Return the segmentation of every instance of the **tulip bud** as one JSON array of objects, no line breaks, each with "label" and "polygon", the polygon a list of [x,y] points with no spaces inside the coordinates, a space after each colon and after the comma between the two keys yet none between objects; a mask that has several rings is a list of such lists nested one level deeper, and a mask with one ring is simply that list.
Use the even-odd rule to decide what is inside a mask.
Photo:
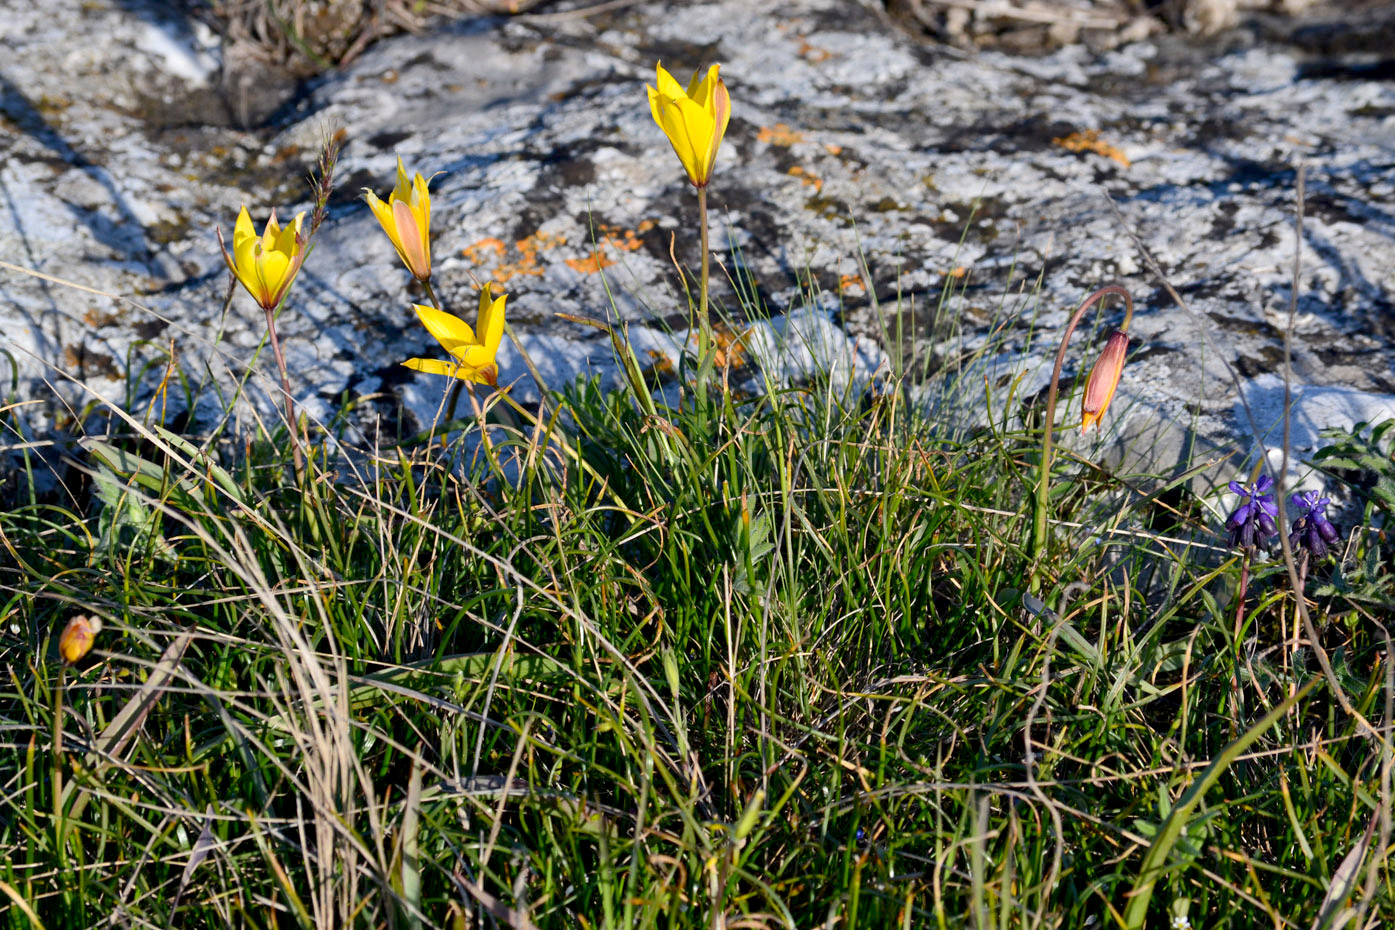
[{"label": "tulip bud", "polygon": [[1110,334],[1105,346],[1087,379],[1082,407],[1082,434],[1093,423],[1097,424],[1108,408],[1120,380],[1129,342],[1127,333],[1116,330]]},{"label": "tulip bud", "polygon": [[69,621],[59,638],[59,652],[68,664],[75,664],[89,653],[94,643],[96,635],[102,630],[102,623],[98,618],[75,614]]},{"label": "tulip bud", "polygon": [[669,140],[692,184],[698,188],[705,188],[710,180],[718,151],[730,119],[731,101],[725,85],[719,76],[720,66],[713,64],[704,77],[700,72],[694,74],[686,90],[660,65],[656,65],[657,87],[646,87],[652,116]]},{"label": "tulip bud", "polygon": [[430,232],[430,198],[427,181],[419,172],[409,179],[399,156],[397,167],[397,184],[385,202],[369,189],[364,189],[365,200],[411,274],[423,283],[431,277]]}]

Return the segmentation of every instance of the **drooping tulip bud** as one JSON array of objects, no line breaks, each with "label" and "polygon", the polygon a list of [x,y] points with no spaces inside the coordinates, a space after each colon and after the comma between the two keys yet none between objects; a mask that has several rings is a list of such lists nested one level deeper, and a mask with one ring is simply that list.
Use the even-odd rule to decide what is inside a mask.
[{"label": "drooping tulip bud", "polygon": [[1087,379],[1082,407],[1082,433],[1102,418],[1110,403],[1120,380],[1130,339],[1126,332],[1116,330],[1110,334],[1105,346]]}]

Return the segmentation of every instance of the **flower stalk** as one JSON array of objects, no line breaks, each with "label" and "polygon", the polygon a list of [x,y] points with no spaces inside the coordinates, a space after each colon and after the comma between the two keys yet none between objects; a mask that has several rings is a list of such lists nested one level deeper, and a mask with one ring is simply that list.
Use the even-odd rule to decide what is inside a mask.
[{"label": "flower stalk", "polygon": [[1083,429],[1100,420],[1112,398],[1121,373],[1127,346],[1127,334],[1134,310],[1131,295],[1120,285],[1107,285],[1087,296],[1069,320],[1059,346],[1048,391],[1033,522],[1028,587],[1033,594],[1040,591],[1040,568],[1047,538],[1050,476],[1054,443],[1055,410],[1061,373],[1070,339],[1086,312],[1093,306],[1109,296],[1121,296],[1125,302],[1125,316],[1117,331],[1112,334],[1087,383]]},{"label": "flower stalk", "polygon": [[729,122],[731,106],[728,92],[719,75],[720,65],[713,64],[705,74],[695,72],[685,90],[660,64],[656,66],[656,87],[646,87],[652,116],[671,144],[690,182],[697,189],[701,262],[697,323],[699,360],[696,389],[699,411],[706,411],[706,391],[715,358],[715,341],[710,323],[709,300],[710,265],[707,190],[720,146]]},{"label": "flower stalk", "polygon": [[711,328],[709,312],[709,232],[706,190],[704,186],[697,189],[698,201],[701,258],[698,327],[698,350],[699,360],[696,389],[699,409],[705,411],[707,406],[706,389],[715,358],[715,342]]},{"label": "flower stalk", "polygon": [[304,476],[304,459],[287,367],[276,328],[276,318],[310,249],[310,242],[327,215],[329,199],[333,189],[333,174],[344,136],[342,129],[327,137],[322,145],[311,182],[313,205],[308,232],[304,227],[305,211],[298,212],[292,222],[282,229],[273,210],[261,236],[257,235],[246,207],[242,207],[235,225],[232,252],[227,249],[220,227],[216,230],[219,246],[232,278],[241,283],[264,312],[270,341],[280,376],[295,471],[298,480]]},{"label": "flower stalk", "polygon": [[308,237],[303,229],[304,210],[297,214],[292,223],[282,229],[273,210],[261,236],[256,235],[248,210],[243,205],[235,226],[233,249],[229,254],[220,228],[216,231],[219,245],[229,270],[264,311],[270,340],[280,376],[296,474],[303,474],[304,463],[288,372],[275,325],[276,316],[307,254]]}]

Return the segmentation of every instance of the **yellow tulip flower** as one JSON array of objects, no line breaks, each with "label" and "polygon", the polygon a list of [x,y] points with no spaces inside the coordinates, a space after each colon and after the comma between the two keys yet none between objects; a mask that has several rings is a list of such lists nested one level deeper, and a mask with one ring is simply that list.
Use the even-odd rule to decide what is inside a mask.
[{"label": "yellow tulip flower", "polygon": [[646,86],[653,118],[668,138],[694,186],[704,188],[709,182],[718,149],[728,125],[730,113],[730,99],[724,84],[719,77],[719,65],[712,65],[704,78],[694,73],[686,92],[660,64],[656,66],[657,88]]},{"label": "yellow tulip flower", "polygon": [[1097,425],[1111,402],[1120,380],[1130,339],[1125,331],[1114,331],[1109,336],[1105,346],[1087,379],[1082,407],[1083,417],[1081,429],[1082,434],[1093,424]]},{"label": "yellow tulip flower", "polygon": [[419,172],[409,181],[399,156],[397,166],[397,183],[386,203],[370,190],[364,187],[365,198],[374,215],[390,239],[407,268],[418,280],[426,281],[431,274],[429,227],[430,223],[430,199],[427,182]]},{"label": "yellow tulip flower", "polygon": [[290,225],[280,228],[274,209],[261,236],[256,235],[248,210],[243,205],[235,227],[233,252],[229,254],[219,228],[217,234],[222,254],[230,270],[265,311],[276,309],[290,287],[304,259],[305,238],[302,233],[302,221],[306,211],[299,212]]},{"label": "yellow tulip flower", "polygon": [[481,289],[476,327],[472,329],[465,321],[447,312],[429,306],[413,305],[419,318],[428,331],[436,338],[451,356],[452,360],[414,358],[402,363],[408,368],[427,373],[438,374],[492,386],[497,386],[497,371],[496,356],[503,335],[506,294],[493,299],[488,285]]}]

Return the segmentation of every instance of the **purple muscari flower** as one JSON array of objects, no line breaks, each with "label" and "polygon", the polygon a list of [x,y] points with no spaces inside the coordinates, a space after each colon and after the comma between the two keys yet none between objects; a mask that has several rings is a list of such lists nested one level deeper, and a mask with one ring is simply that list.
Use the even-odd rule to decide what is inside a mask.
[{"label": "purple muscari flower", "polygon": [[1226,526],[1229,532],[1229,545],[1247,550],[1265,546],[1270,538],[1278,533],[1276,521],[1278,512],[1272,491],[1274,481],[1269,475],[1261,475],[1252,485],[1243,485],[1237,481],[1230,481],[1228,487],[1234,493],[1241,496],[1240,503],[1227,519]]},{"label": "purple muscari flower", "polygon": [[1326,555],[1328,546],[1339,539],[1338,531],[1326,516],[1325,511],[1330,499],[1320,496],[1318,491],[1294,493],[1289,500],[1296,514],[1289,539],[1290,545],[1295,551],[1302,547],[1308,549],[1314,558],[1321,558]]}]

